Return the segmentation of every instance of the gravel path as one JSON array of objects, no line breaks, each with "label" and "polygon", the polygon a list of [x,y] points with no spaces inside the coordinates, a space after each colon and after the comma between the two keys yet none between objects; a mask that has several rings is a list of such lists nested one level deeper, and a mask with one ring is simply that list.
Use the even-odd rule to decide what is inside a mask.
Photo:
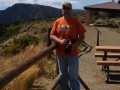
[{"label": "gravel path", "polygon": [[[119,78],[119,80],[112,80],[111,83],[107,84],[106,84],[104,75],[103,74],[101,70],[101,66],[100,65],[96,65],[96,60],[98,60],[98,58],[95,58],[94,55],[95,51],[94,46],[96,46],[97,30],[93,27],[87,26],[89,27],[86,27],[87,32],[85,34],[86,38],[85,39],[85,47],[81,50],[79,55],[80,59],[80,67],[79,74],[81,78],[86,86],[85,88],[85,86],[81,84],[81,90],[87,90],[88,87],[89,89],[90,90],[120,90],[120,82],[120,78]],[[100,41],[99,45],[103,45],[103,46],[107,45],[112,46],[116,46],[120,45],[120,34],[118,33],[113,29],[102,27],[97,27],[97,29],[103,34],[100,34]],[[112,66],[111,65],[110,69],[115,68],[119,70],[120,68],[119,66],[114,67]],[[119,76],[120,77],[120,72],[119,74],[118,72]]]}]

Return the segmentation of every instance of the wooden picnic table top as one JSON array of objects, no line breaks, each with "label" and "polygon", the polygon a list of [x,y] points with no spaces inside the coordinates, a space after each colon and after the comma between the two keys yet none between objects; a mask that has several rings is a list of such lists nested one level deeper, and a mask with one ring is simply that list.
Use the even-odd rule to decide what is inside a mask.
[{"label": "wooden picnic table top", "polygon": [[95,46],[96,51],[100,51],[109,52],[120,52],[120,46]]}]

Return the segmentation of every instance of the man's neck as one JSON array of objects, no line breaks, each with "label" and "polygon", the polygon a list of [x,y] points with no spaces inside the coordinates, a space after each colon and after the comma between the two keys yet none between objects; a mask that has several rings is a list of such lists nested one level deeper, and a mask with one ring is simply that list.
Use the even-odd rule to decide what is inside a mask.
[{"label": "man's neck", "polygon": [[64,16],[62,17],[66,20],[70,18],[72,16]]}]

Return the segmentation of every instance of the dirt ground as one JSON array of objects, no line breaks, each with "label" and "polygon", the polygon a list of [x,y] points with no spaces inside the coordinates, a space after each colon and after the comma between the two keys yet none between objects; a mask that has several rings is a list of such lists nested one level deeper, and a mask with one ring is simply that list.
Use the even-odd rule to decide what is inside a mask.
[{"label": "dirt ground", "polygon": [[[112,46],[119,46],[120,44],[120,34],[116,32],[116,30],[114,29],[102,27],[97,27],[89,26],[87,27],[86,28],[87,32],[85,33],[86,39],[85,37],[85,42],[84,46],[81,50],[79,54],[80,67],[79,72],[80,77],[82,81],[81,84],[81,88],[79,89],[84,90],[120,90],[120,74],[119,72],[115,74],[112,73],[110,74],[114,76],[112,77],[110,77],[110,82],[108,83],[105,82],[105,78],[103,72],[101,71],[102,67],[101,65],[97,65],[96,62],[96,60],[102,60],[102,58],[94,57],[94,53],[96,52],[94,47],[97,45],[97,32],[96,28],[102,33],[98,36],[100,37],[99,40],[99,45],[103,45],[103,46],[107,45]],[[120,70],[120,67],[118,66],[110,66],[110,70]]]}]

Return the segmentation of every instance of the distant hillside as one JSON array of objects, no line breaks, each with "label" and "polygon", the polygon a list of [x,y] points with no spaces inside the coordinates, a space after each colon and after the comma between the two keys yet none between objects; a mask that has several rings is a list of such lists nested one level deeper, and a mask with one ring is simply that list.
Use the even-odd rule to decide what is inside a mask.
[{"label": "distant hillside", "polygon": [[[4,10],[0,11],[0,22],[8,22],[21,21],[25,21],[31,19],[41,19],[53,17],[60,16],[61,14],[61,9],[56,8],[48,6],[39,5],[35,4],[26,4],[18,3],[20,4],[16,4]],[[75,9],[77,10],[73,10],[73,13],[78,13],[83,12],[83,10]]]}]

